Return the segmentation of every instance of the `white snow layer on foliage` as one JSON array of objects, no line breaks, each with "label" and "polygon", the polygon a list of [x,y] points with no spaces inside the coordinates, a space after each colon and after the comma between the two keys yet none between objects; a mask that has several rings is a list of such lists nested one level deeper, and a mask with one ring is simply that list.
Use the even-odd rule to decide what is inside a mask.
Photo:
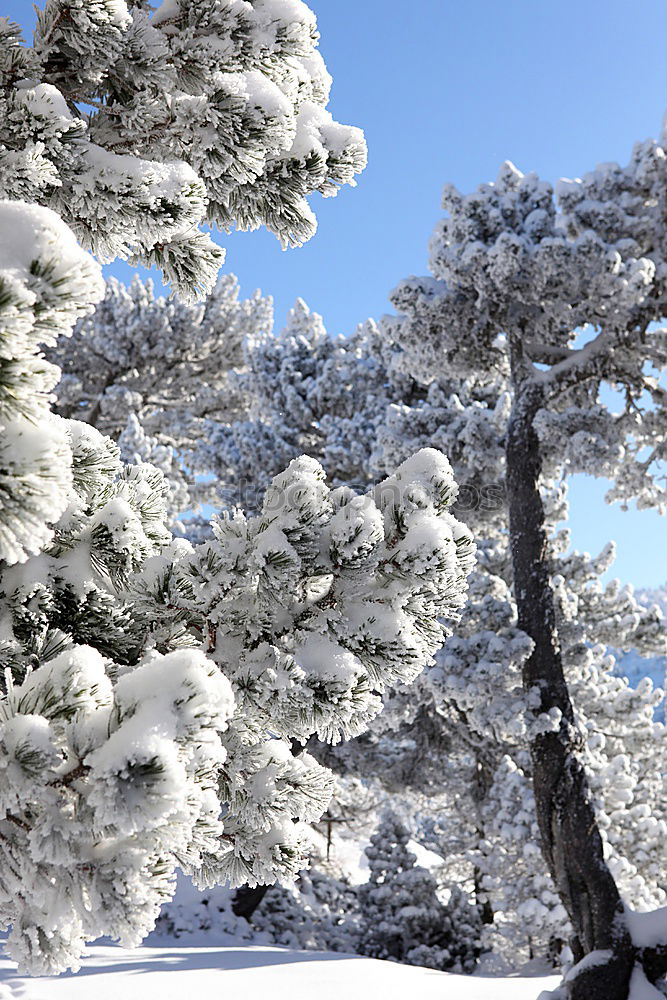
[{"label": "white snow layer on foliage", "polygon": [[0,201],[0,484],[3,500],[0,510],[0,559],[10,563],[24,561],[30,553],[37,553],[53,534],[51,526],[65,510],[72,488],[71,457],[64,422],[48,412],[49,392],[58,380],[60,371],[37,354],[41,344],[53,344],[59,335],[68,335],[77,318],[87,313],[105,291],[99,266],[80,249],[72,232],[52,210],[20,202]]},{"label": "white snow layer on foliage", "polygon": [[[209,541],[199,546],[174,543],[167,527],[168,484],[152,465],[123,466],[117,446],[96,429],[48,413],[49,393],[59,374],[37,351],[88,311],[102,290],[98,269],[48,209],[8,206],[4,224],[26,234],[16,268],[0,270],[0,418],[9,441],[28,464],[22,471],[7,457],[0,523],[0,584],[3,600],[0,635],[5,681],[0,703],[0,766],[6,778],[0,795],[0,914],[10,931],[9,952],[21,967],[41,975],[76,967],[85,943],[103,934],[134,945],[152,928],[161,904],[172,894],[176,865],[206,885],[222,881],[267,883],[303,869],[308,843],[306,824],[320,817],[330,798],[333,775],[307,754],[291,752],[315,733],[331,743],[361,733],[381,707],[380,692],[414,678],[439,648],[465,602],[466,580],[475,556],[471,535],[449,512],[457,490],[447,458],[424,448],[367,497],[329,487],[323,468],[312,458],[297,458],[270,484],[259,516],[247,518],[240,512],[215,520]],[[25,448],[6,431],[24,421]]]},{"label": "white snow layer on foliage", "polygon": [[105,661],[94,648],[80,646],[69,649],[29,674],[21,685],[11,686],[0,708],[0,806],[4,814],[1,848],[3,875],[1,904],[5,923],[12,925],[5,951],[21,966],[46,975],[76,966],[85,941],[111,931],[129,945],[137,945],[152,926],[161,903],[173,893],[177,857],[189,853],[197,836],[201,849],[211,848],[220,829],[215,785],[217,772],[225,757],[220,737],[234,709],[230,683],[200,651],[189,649],[162,655],[155,653],[135,668],[128,668],[114,687],[107,675]]},{"label": "white snow layer on foliage", "polygon": [[[87,282],[82,286],[87,296],[89,294],[90,272],[89,256],[81,250],[72,231],[55,212],[39,206],[22,202],[1,201],[0,206],[0,229],[3,233],[3,238],[0,242],[0,271],[10,271],[18,280],[28,283],[32,278],[31,266],[34,261],[46,260],[53,266],[57,266],[62,274],[72,278],[76,277],[79,267],[82,271],[81,280]],[[103,294],[101,272],[98,277],[98,295]]]},{"label": "white snow layer on foliage", "polygon": [[0,100],[0,196],[35,201],[57,209],[79,238],[102,261],[123,257],[160,267],[179,295],[193,297],[211,289],[225,253],[198,227],[212,223],[225,230],[267,227],[286,246],[298,245],[313,236],[317,221],[307,199],[315,192],[332,197],[343,184],[351,184],[366,164],[366,145],[360,129],[336,124],[326,109],[332,82],[319,51],[315,14],[300,1],[209,4],[193,0],[170,0],[157,10],[113,0],[64,5],[62,0],[48,0],[38,14],[33,46],[25,45],[15,25],[3,23],[0,75],[6,80]]}]

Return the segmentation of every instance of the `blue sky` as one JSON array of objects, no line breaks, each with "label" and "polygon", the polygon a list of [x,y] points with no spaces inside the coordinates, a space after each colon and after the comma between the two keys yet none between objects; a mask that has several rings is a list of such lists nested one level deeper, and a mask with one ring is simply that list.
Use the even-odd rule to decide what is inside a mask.
[{"label": "blue sky", "polygon": [[[547,179],[579,175],[602,161],[627,160],[634,141],[658,134],[667,103],[667,62],[664,45],[667,28],[665,0],[561,0],[556,4],[535,0],[409,0],[308,0],[318,17],[322,51],[334,81],[330,108],[337,119],[364,127],[369,145],[369,165],[355,189],[346,189],[335,199],[313,201],[319,221],[319,231],[307,246],[283,253],[274,237],[266,233],[224,235],[220,240],[228,249],[226,268],[238,274],[244,294],[258,287],[274,296],[278,327],[297,295],[322,314],[331,333],[349,333],[360,320],[388,311],[387,294],[400,278],[426,270],[428,236],[439,215],[441,186],[450,180],[465,191],[494,178],[502,160],[511,159],[522,171],[534,170]],[[595,553],[612,537],[620,549],[613,574],[637,585],[656,586],[667,580],[667,521],[653,512],[622,512],[603,503],[605,484],[577,477],[571,489],[571,528],[575,545]],[[22,24],[32,23],[31,5],[23,0],[6,0],[2,8]],[[125,277],[130,269],[114,266],[114,272]]]}]

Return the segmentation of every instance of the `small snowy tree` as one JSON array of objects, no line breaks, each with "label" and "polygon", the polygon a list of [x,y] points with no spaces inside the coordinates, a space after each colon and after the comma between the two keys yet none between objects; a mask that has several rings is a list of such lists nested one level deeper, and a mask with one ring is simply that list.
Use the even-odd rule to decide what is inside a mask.
[{"label": "small snowy tree", "polygon": [[[224,487],[231,501],[243,497],[245,502],[257,502],[262,489],[257,470],[261,466],[276,472],[295,455],[306,453],[318,458],[329,471],[334,482],[363,487],[379,478],[370,470],[369,458],[388,403],[406,394],[395,388],[381,353],[382,342],[373,323],[365,324],[349,337],[329,337],[320,316],[299,299],[289,314],[285,329],[277,336],[259,328],[246,340],[245,357],[246,370],[239,378],[248,412],[240,419],[208,421],[200,446],[200,461]],[[401,386],[412,381],[407,375],[399,376]]]},{"label": "small snowy tree", "polygon": [[[435,880],[427,869],[415,865],[416,858],[408,849],[409,832],[393,814],[388,813],[383,818],[366,851],[370,870],[369,882],[358,889],[362,926],[359,951],[368,956],[438,969],[455,968],[470,972],[475,964],[479,925],[470,915],[457,928],[452,921],[453,912],[437,898]],[[463,912],[461,900],[457,896],[454,909],[460,918]]]},{"label": "small snowy tree", "polygon": [[294,885],[270,887],[252,916],[252,925],[258,933],[267,933],[275,943],[286,947],[319,951],[356,953],[358,949],[359,927],[360,918],[357,887],[329,874],[315,870],[302,872]]}]

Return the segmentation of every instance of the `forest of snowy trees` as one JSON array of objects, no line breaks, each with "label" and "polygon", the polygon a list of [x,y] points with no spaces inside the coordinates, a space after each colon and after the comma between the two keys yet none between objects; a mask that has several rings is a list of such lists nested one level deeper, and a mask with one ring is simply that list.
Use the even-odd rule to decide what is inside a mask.
[{"label": "forest of snowy trees", "polygon": [[[141,0],[45,0],[32,39],[8,18],[0,18],[0,909],[6,954],[29,976],[77,970],[87,943],[104,936],[135,947],[150,933],[177,939],[217,929],[286,946],[356,954],[438,970],[502,975],[536,963],[564,974],[553,1000],[640,1000],[667,995],[667,728],[662,684],[667,662],[666,595],[601,580],[615,560],[613,542],[594,555],[573,550],[567,524],[569,478],[581,474],[611,481],[607,501],[666,512],[667,508],[667,139],[637,144],[626,167],[610,163],[556,187],[505,162],[494,180],[467,194],[447,185],[429,246],[429,273],[398,282],[387,315],[335,336],[301,298],[279,330],[269,295],[243,295],[210,231],[266,228],[286,247],[298,247],[316,233],[311,195],[333,196],[365,169],[367,152],[362,130],[336,122],[327,109],[331,80],[319,51],[316,18],[302,0],[165,0],[156,10]],[[102,266],[118,259],[158,270],[167,288],[103,277]]]}]

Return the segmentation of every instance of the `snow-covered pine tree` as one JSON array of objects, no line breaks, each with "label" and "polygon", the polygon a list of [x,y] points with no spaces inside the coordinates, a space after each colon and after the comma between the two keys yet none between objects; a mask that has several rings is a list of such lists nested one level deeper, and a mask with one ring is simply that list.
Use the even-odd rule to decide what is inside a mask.
[{"label": "snow-covered pine tree", "polygon": [[319,50],[315,16],[302,0],[234,0],[228,3],[170,0],[153,9],[121,0],[47,0],[39,13],[32,46],[22,43],[19,27],[4,18],[0,23],[2,54],[0,61],[0,195],[44,204],[58,212],[84,246],[104,262],[120,257],[160,267],[171,286],[186,298],[212,287],[224,253],[199,227],[204,222],[224,229],[268,227],[285,246],[296,246],[311,237],[317,224],[306,198],[313,193],[334,196],[342,184],[351,184],[367,160],[362,131],[336,123],[326,109],[331,83]]},{"label": "snow-covered pine tree", "polygon": [[261,483],[256,472],[260,465],[276,473],[295,455],[305,453],[317,457],[329,471],[333,481],[362,488],[379,478],[371,472],[369,457],[389,403],[408,394],[403,385],[413,383],[409,376],[399,375],[400,388],[394,386],[382,355],[383,344],[373,323],[365,324],[349,337],[329,337],[320,316],[299,299],[289,314],[286,326],[277,336],[260,328],[246,340],[245,359],[246,371],[239,377],[247,408],[246,417],[230,421],[210,420],[202,437],[199,461],[224,485],[229,500],[261,498]]},{"label": "snow-covered pine tree", "polygon": [[358,898],[358,887],[332,875],[317,870],[301,872],[296,884],[271,886],[252,915],[252,925],[256,933],[267,933],[277,945],[299,949],[353,953],[358,951],[360,916]]},{"label": "snow-covered pine tree", "polygon": [[[409,831],[393,813],[385,813],[366,850],[370,872],[369,881],[358,889],[360,911],[361,933],[358,947],[360,954],[438,969],[472,970],[478,953],[480,921],[474,919],[472,907],[464,913],[461,899],[457,897],[452,911],[438,899],[436,881],[428,870],[415,864],[416,856],[408,850]],[[454,912],[460,919],[460,927],[455,926],[452,919]]]},{"label": "snow-covered pine tree", "polygon": [[[403,350],[405,365],[425,382],[448,364],[465,375],[479,371],[507,371],[512,397],[505,453],[513,580],[518,625],[532,640],[532,650],[523,663],[523,684],[528,703],[532,777],[543,852],[574,929],[573,948],[577,962],[592,952],[604,953],[605,961],[583,964],[578,974],[570,975],[562,990],[573,1000],[627,1000],[631,980],[661,978],[665,964],[652,950],[634,946],[619,891],[606,860],[581,753],[581,735],[564,673],[542,489],[552,454],[561,456],[568,470],[613,477],[612,499],[637,499],[641,505],[665,506],[660,462],[665,456],[665,391],[658,379],[667,364],[666,332],[653,324],[665,315],[665,234],[661,210],[666,182],[664,148],[655,142],[637,146],[628,167],[604,167],[579,181],[561,185],[559,206],[550,186],[505,164],[496,181],[467,196],[447,187],[442,203],[448,212],[431,243],[431,278],[411,278],[395,291],[392,300],[401,314],[385,328]],[[624,400],[618,413],[600,395],[603,385],[622,390]]]},{"label": "snow-covered pine tree", "polygon": [[104,292],[99,269],[61,220],[48,208],[4,201],[0,205],[0,337],[1,348],[0,413],[4,472],[0,524],[1,659],[4,673],[0,711],[0,767],[3,775],[0,811],[0,920],[11,929],[7,951],[23,966],[39,974],[76,964],[83,941],[107,932],[135,942],[148,930],[169,890],[174,857],[196,845],[212,844],[220,829],[216,777],[224,755],[220,737],[234,708],[230,683],[198,649],[184,649],[163,657],[155,650],[144,659],[136,625],[113,587],[169,539],[164,526],[164,484],[156,470],[121,469],[115,446],[92,429],[50,414],[48,392],[60,373],[39,355],[38,347],[65,332]]},{"label": "snow-covered pine tree", "polygon": [[[557,955],[556,942],[569,938],[564,910],[537,848],[537,824],[526,744],[521,673],[530,645],[517,623],[508,545],[507,507],[502,502],[485,509],[482,481],[501,483],[504,475],[503,443],[509,414],[507,405],[474,406],[467,415],[460,392],[447,407],[431,405],[442,393],[434,382],[427,399],[412,407],[394,407],[380,440],[385,462],[399,461],[403,450],[456,435],[449,445],[459,482],[469,475],[478,509],[465,513],[480,539],[477,570],[471,577],[469,602],[451,643],[412,691],[392,694],[378,723],[374,756],[381,757],[394,742],[392,768],[385,757],[380,773],[391,777],[397,789],[411,782],[432,797],[425,813],[438,813],[432,795],[441,795],[438,838],[429,846],[445,856],[467,849],[481,896],[496,916],[485,932],[485,942],[515,964],[530,956]],[[664,857],[658,831],[664,828],[665,727],[654,722],[654,710],[663,703],[663,695],[644,680],[634,691],[619,674],[618,651],[632,649],[647,674],[667,640],[658,609],[645,607],[615,581],[604,588],[598,580],[613,562],[614,548],[610,546],[596,559],[568,552],[568,532],[555,530],[567,513],[563,483],[545,491],[550,560],[564,673],[574,697],[583,755],[604,840],[604,850],[626,902],[641,909],[663,904]],[[551,476],[563,477],[562,456],[556,448],[544,455]],[[444,754],[448,766],[443,775],[441,759]]]},{"label": "snow-covered pine tree", "polygon": [[[214,539],[191,550],[183,541],[172,558],[149,560],[136,582],[135,605],[155,622],[152,643],[177,642],[185,625],[208,645],[209,654],[233,682],[238,708],[238,726],[232,724],[227,742],[230,765],[224,772],[222,797],[232,809],[226,824],[227,847],[209,860],[202,878],[262,883],[297,871],[302,863],[301,831],[291,820],[319,817],[330,793],[329,779],[308,755],[294,758],[289,743],[306,741],[313,734],[330,743],[362,731],[381,706],[380,692],[419,671],[427,647],[442,633],[439,623],[452,600],[459,606],[463,597],[445,593],[443,573],[467,574],[473,557],[469,533],[445,511],[453,499],[442,456],[428,449],[416,455],[371,493],[358,497],[345,487],[331,492],[315,460],[297,459],[271,484],[258,516],[247,520],[237,512],[214,523]],[[449,540],[436,541],[433,515],[451,525]],[[287,797],[282,789],[292,781],[302,788]],[[409,583],[420,577],[419,593]]]},{"label": "snow-covered pine tree", "polygon": [[[340,477],[364,484],[383,474],[418,448],[435,445],[450,455],[460,484],[459,509],[478,537],[478,562],[464,615],[436,669],[425,672],[409,691],[391,693],[371,733],[323,758],[345,773],[382,781],[389,795],[413,794],[410,809],[423,817],[425,834],[445,858],[454,857],[458,877],[463,857],[490,920],[484,939],[516,965],[533,954],[552,957],[569,933],[565,912],[536,845],[536,818],[527,753],[521,670],[531,645],[517,625],[503,483],[505,472],[504,439],[511,410],[509,370],[503,360],[495,370],[438,376],[426,387],[406,373],[402,350],[388,343],[370,322],[349,338],[327,338],[319,318],[298,303],[284,334],[258,336],[248,347],[247,396],[255,419],[212,429],[211,461],[219,460],[218,475],[229,480],[231,494],[244,481],[259,485],[250,461],[252,441],[266,442],[266,463],[290,457],[304,447],[322,459],[341,454],[346,462],[331,462]],[[604,831],[605,851],[628,903],[641,908],[662,903],[662,850],[651,834],[652,851],[642,851],[636,830],[663,829],[664,729],[651,719],[661,696],[642,683],[635,692],[615,675],[620,671],[611,652],[633,649],[649,671],[654,656],[665,648],[664,633],[656,614],[615,583],[603,589],[598,581],[613,557],[611,548],[596,560],[566,555],[567,535],[554,529],[567,513],[564,486],[568,455],[555,438],[543,454],[552,487],[546,492],[550,545],[565,674],[574,691],[579,725],[587,734],[585,759],[594,788],[598,819]],[[512,824],[498,803],[506,793],[508,801],[525,803]]]},{"label": "snow-covered pine tree", "polygon": [[136,276],[128,288],[113,278],[107,282],[105,295],[93,314],[79,321],[71,337],[61,339],[48,353],[49,360],[61,367],[62,375],[57,388],[57,413],[87,422],[118,441],[124,461],[152,463],[163,471],[172,488],[169,507],[177,515],[201,502],[216,501],[215,484],[211,481],[210,466],[200,464],[201,441],[212,422],[219,423],[242,419],[247,413],[240,376],[244,366],[244,339],[272,329],[272,301],[257,294],[241,301],[237,280],[231,275],[222,275],[204,302],[190,303],[155,295],[151,283],[143,284]]},{"label": "snow-covered pine tree", "polygon": [[[8,951],[27,971],[52,973],[75,966],[86,941],[105,933],[133,944],[151,927],[161,902],[172,892],[176,865],[207,882],[221,879],[265,881],[297,872],[303,863],[301,822],[316,818],[328,802],[331,776],[306,754],[291,752],[314,732],[331,741],[359,732],[379,710],[384,688],[414,676],[436,651],[462,604],[474,549],[470,534],[449,512],[457,491],[446,458],[434,450],[419,453],[366,496],[329,488],[317,462],[300,458],[271,483],[258,517],[247,519],[239,512],[217,521],[212,538],[200,547],[173,540],[166,526],[167,484],[155,467],[122,465],[115,445],[92,427],[48,412],[49,393],[60,373],[37,352],[89,311],[104,292],[98,266],[78,246],[73,231],[41,200],[58,209],[102,260],[121,254],[162,265],[176,290],[193,295],[210,284],[221,254],[197,229],[208,196],[209,221],[271,226],[287,242],[309,235],[314,225],[304,198],[311,189],[330,194],[362,164],[364,149],[360,133],[334,125],[323,109],[329,82],[317,53],[313,16],[298,0],[165,7],[152,20],[143,7],[85,0],[75,6],[53,1],[39,15],[34,47],[21,45],[16,27],[2,20],[1,82],[3,193],[13,200],[0,203],[0,411],[5,477],[0,515],[0,590],[4,684],[0,704],[0,763],[4,776],[0,813],[0,921],[10,929]],[[195,155],[207,188],[178,153]]]}]

